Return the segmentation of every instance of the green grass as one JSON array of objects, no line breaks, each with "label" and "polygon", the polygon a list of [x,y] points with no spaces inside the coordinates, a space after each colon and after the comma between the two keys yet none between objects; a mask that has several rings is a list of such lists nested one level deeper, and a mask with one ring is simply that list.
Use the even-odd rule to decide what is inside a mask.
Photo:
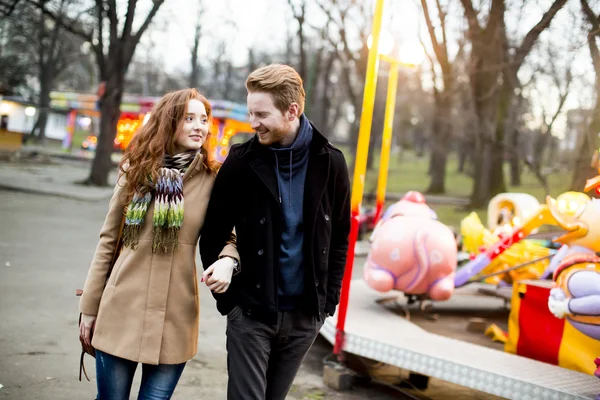
[{"label": "green grass", "polygon": [[72,149],[78,149],[80,148],[82,143],[91,133],[88,131],[80,129],[75,130],[75,131],[73,135],[72,142]]},{"label": "green grass", "polygon": [[[390,160],[387,189],[387,193],[402,193],[412,190],[424,192],[429,184],[429,177],[427,173],[429,157],[418,157],[412,152],[405,151],[399,160],[398,154],[392,154]],[[456,155],[452,153],[448,160],[445,184],[446,188],[445,195],[453,197],[470,197],[474,181],[468,176],[458,172],[458,161]],[[476,211],[485,225],[487,220],[487,210],[472,210],[450,205],[431,205],[438,215],[439,220],[458,229],[461,220],[472,211]],[[522,185],[518,187],[510,187],[509,181],[508,163],[505,170],[505,180],[508,192],[518,192],[532,194],[541,203],[545,202],[545,191],[536,178],[528,169],[524,169],[521,177]],[[571,179],[571,172],[565,171],[548,176],[548,180],[551,196],[555,197],[568,190]],[[366,173],[364,193],[376,193],[379,167],[379,154],[375,154],[373,162],[374,168]],[[347,149],[343,149],[350,165],[354,161],[349,158]],[[362,202],[366,206],[374,205],[372,203]]]}]

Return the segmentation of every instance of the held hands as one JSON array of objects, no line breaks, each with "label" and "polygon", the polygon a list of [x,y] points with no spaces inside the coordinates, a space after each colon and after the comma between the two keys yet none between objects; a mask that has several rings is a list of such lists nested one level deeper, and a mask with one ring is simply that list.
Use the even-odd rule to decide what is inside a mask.
[{"label": "held hands", "polygon": [[559,318],[563,318],[567,315],[571,315],[572,314],[569,308],[569,303],[570,299],[566,298],[565,293],[559,288],[555,288],[550,291],[550,295],[548,299],[548,307],[551,312],[555,317]]},{"label": "held hands", "polygon": [[230,284],[234,269],[234,259],[227,257],[223,257],[211,265],[202,275],[202,282],[205,282],[209,289],[215,293],[222,293],[226,292]]},{"label": "held hands", "polygon": [[87,345],[91,346],[91,341],[93,333],[95,327],[96,315],[81,314],[80,332],[80,336],[84,341]]}]

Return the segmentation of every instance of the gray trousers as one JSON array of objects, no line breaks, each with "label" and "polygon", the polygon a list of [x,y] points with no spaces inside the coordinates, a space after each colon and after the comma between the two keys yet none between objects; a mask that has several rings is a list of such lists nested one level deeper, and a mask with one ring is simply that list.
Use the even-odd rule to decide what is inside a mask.
[{"label": "gray trousers", "polygon": [[288,311],[278,312],[277,325],[270,325],[253,319],[245,315],[238,305],[227,316],[228,385],[227,400],[284,400],[291,386],[305,356],[316,338],[323,323],[318,321],[316,316],[308,316],[299,311]]}]

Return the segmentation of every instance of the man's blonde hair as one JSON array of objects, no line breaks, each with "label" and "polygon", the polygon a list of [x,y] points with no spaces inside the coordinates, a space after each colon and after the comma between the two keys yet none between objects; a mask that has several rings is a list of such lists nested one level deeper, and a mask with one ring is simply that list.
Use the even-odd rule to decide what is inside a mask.
[{"label": "man's blonde hair", "polygon": [[250,74],[245,83],[246,89],[250,92],[264,92],[268,93],[272,96],[275,107],[283,113],[287,111],[292,103],[297,103],[299,107],[299,115],[304,112],[305,100],[305,92],[302,79],[298,73],[290,66],[281,64],[273,64],[256,69]]}]

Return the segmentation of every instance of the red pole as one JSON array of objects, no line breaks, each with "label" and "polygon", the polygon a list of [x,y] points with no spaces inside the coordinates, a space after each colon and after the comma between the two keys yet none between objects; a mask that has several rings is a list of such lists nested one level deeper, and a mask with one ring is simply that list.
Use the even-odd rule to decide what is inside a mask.
[{"label": "red pole", "polygon": [[379,221],[382,215],[383,211],[383,201],[379,200],[377,200],[376,205],[376,209],[374,217],[373,223],[374,227]]},{"label": "red pole", "polygon": [[379,49],[379,38],[382,22],[384,0],[376,0],[372,28],[372,44],[369,50],[360,125],[354,169],[354,176],[351,197],[351,231],[349,237],[349,244],[338,312],[336,339],[334,347],[334,354],[338,356],[338,360],[341,361],[344,344],[345,328],[345,323],[354,258],[355,245],[358,237],[358,217],[360,213],[360,205],[362,201],[366,171],[366,164],[368,153],[370,132],[371,130],[377,78],[377,68]]},{"label": "red pole", "polygon": [[349,245],[346,260],[346,264],[341,293],[337,323],[337,329],[334,348],[333,352],[337,357],[340,362],[343,360],[343,351],[345,336],[345,324],[349,298],[350,285],[352,278],[352,274],[355,252],[355,245],[358,238],[359,223],[358,220],[358,213],[353,209],[351,220],[351,229],[349,237]]}]

